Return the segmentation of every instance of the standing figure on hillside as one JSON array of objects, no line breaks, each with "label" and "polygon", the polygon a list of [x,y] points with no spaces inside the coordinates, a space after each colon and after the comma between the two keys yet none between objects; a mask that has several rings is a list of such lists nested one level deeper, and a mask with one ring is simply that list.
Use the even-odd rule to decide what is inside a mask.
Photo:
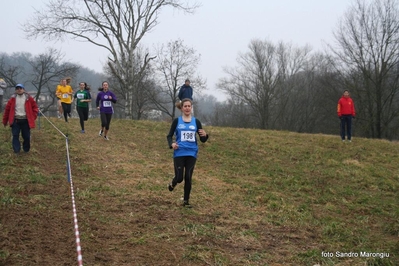
[{"label": "standing figure on hillside", "polygon": [[[192,177],[198,153],[198,147],[196,133],[198,133],[201,142],[205,143],[208,139],[208,135],[202,127],[202,123],[191,114],[192,108],[192,103],[191,99],[183,99],[181,103],[182,112],[182,116],[174,119],[167,137],[169,147],[174,150],[174,167],[175,175],[168,187],[169,191],[173,191],[177,184],[182,182],[184,177],[184,189],[183,206],[191,208],[189,202],[192,183]],[[175,135],[175,142],[173,142],[173,135]]]},{"label": "standing figure on hillside", "polygon": [[91,102],[91,97],[89,91],[85,88],[87,88],[87,84],[84,82],[80,82],[79,85],[79,89],[75,94],[73,99],[77,99],[76,105],[76,109],[79,116],[81,128],[81,133],[85,133],[84,126],[84,121],[88,121],[89,109],[89,102]]},{"label": "standing figure on hillside", "polygon": [[7,88],[7,84],[2,77],[1,79],[0,77],[0,113],[2,112],[3,108],[3,95],[4,91],[2,90],[5,90]]},{"label": "standing figure on hillside", "polygon": [[116,98],[115,94],[110,91],[109,90],[109,85],[107,81],[102,82],[102,90],[99,90],[99,92],[96,99],[96,106],[99,111],[100,109],[101,124],[101,128],[99,132],[99,136],[103,136],[104,140],[109,140],[108,135],[107,135],[109,130],[111,119],[114,112],[114,110],[112,104],[117,102],[117,98]]},{"label": "standing figure on hillside", "polygon": [[12,140],[12,146],[15,154],[19,154],[21,148],[21,144],[19,139],[19,135],[22,134],[23,142],[23,152],[30,152],[30,129],[35,127],[35,121],[38,115],[39,110],[37,104],[32,96],[25,92],[24,86],[21,84],[16,84],[15,89],[16,93],[12,95],[7,104],[3,116],[2,122],[5,127],[8,123],[12,130],[13,139]]},{"label": "standing figure on hillside", "polygon": [[190,85],[190,80],[188,79],[186,79],[184,84],[180,87],[178,94],[179,102],[176,103],[176,107],[179,109],[181,109],[181,101],[184,99],[191,99],[189,100],[193,101],[193,90],[191,86]]},{"label": "standing figure on hillside", "polygon": [[350,98],[350,94],[348,90],[345,90],[341,98],[339,99],[337,109],[337,113],[341,123],[340,124],[340,132],[342,141],[345,142],[345,130],[346,128],[348,142],[351,142],[352,134],[352,119],[354,119],[356,114],[355,113],[355,109],[353,100]]},{"label": "standing figure on hillside", "polygon": [[71,108],[73,91],[71,86],[67,85],[66,79],[61,79],[61,84],[57,86],[56,95],[60,100],[61,102],[65,122],[68,122],[68,118],[67,116],[71,117]]}]

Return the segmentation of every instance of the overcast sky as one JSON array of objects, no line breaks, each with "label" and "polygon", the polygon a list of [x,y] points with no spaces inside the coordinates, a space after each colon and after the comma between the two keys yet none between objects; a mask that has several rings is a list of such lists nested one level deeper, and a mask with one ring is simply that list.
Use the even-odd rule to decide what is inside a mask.
[{"label": "overcast sky", "polygon": [[[142,44],[150,49],[155,45],[183,38],[185,46],[193,47],[201,56],[201,63],[198,70],[199,74],[207,80],[207,93],[215,95],[219,100],[225,100],[225,95],[216,89],[216,84],[220,78],[225,76],[222,67],[235,67],[238,53],[247,51],[248,44],[253,39],[269,40],[274,43],[281,41],[288,42],[298,46],[310,45],[315,51],[321,51],[325,42],[330,43],[334,42],[332,33],[340,20],[353,1],[349,0],[266,0],[196,0],[203,5],[192,15],[186,15],[181,12],[166,10],[160,17],[160,24],[144,38]],[[27,41],[20,26],[33,15],[35,9],[41,9],[48,0],[2,0],[0,23],[1,30],[0,51],[10,54],[14,52],[29,52],[34,55],[45,52],[46,48],[51,47],[61,50],[65,55],[65,59],[81,64],[100,73],[107,56],[105,50],[86,43],[70,41],[63,43],[55,42]],[[93,84],[94,88],[100,84]]]}]

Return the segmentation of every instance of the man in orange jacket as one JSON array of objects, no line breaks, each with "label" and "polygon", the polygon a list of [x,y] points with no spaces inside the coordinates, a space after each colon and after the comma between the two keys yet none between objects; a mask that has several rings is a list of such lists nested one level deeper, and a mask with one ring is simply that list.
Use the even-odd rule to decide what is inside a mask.
[{"label": "man in orange jacket", "polygon": [[345,129],[346,127],[347,137],[348,141],[351,142],[352,132],[352,117],[354,120],[356,113],[355,115],[355,110],[354,103],[350,95],[348,90],[345,90],[341,98],[339,99],[337,109],[338,117],[340,118],[341,122],[341,138],[344,143],[345,139]]},{"label": "man in orange jacket", "polygon": [[38,115],[39,110],[36,102],[33,97],[26,93],[23,85],[18,83],[15,87],[16,93],[12,95],[7,104],[4,111],[2,123],[5,127],[8,123],[12,130],[13,137],[12,142],[13,150],[18,155],[21,149],[21,144],[19,138],[20,133],[22,133],[23,141],[23,148],[24,152],[29,152],[30,148],[30,129],[35,127],[35,121]]}]

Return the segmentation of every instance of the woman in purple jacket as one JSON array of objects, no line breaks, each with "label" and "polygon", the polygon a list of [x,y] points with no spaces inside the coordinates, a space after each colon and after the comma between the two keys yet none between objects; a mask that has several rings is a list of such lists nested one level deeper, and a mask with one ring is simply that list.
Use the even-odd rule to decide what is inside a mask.
[{"label": "woman in purple jacket", "polygon": [[110,91],[109,90],[109,85],[107,81],[103,81],[102,86],[103,90],[98,93],[96,100],[96,106],[99,111],[100,109],[101,125],[101,129],[99,133],[99,136],[104,136],[102,137],[106,140],[110,140],[107,136],[112,116],[114,112],[112,104],[117,102],[117,98],[116,98],[115,94]]}]

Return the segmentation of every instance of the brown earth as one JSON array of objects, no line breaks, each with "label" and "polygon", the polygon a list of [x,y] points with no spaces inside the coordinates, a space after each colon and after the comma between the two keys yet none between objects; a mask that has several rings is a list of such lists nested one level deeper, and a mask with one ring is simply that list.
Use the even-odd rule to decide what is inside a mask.
[{"label": "brown earth", "polygon": [[[289,254],[290,250],[284,248],[284,242],[296,242],[300,237],[294,228],[274,228],[266,224],[246,224],[238,221],[233,223],[228,218],[230,211],[224,208],[229,202],[223,203],[219,206],[196,206],[192,209],[185,209],[180,206],[181,186],[171,193],[166,188],[169,177],[156,178],[158,173],[167,173],[171,176],[171,159],[168,149],[164,149],[168,156],[161,155],[156,151],[151,152],[150,144],[129,142],[123,143],[127,136],[110,134],[111,141],[107,142],[97,136],[97,125],[93,124],[86,134],[70,133],[69,150],[83,260],[84,265],[248,265],[247,257],[251,254],[262,253],[265,248],[276,258]],[[53,131],[48,125],[46,129],[32,131],[32,148],[30,153],[16,156],[9,150],[2,150],[8,158],[8,163],[13,165],[13,172],[2,176],[0,182],[1,188],[14,187],[18,194],[11,199],[12,204],[2,204],[0,215],[1,221],[0,248],[3,252],[0,265],[78,265],[74,228],[70,183],[68,183],[66,167],[66,142],[60,134]],[[234,235],[230,231],[242,231],[250,228],[263,237],[261,242]],[[31,172],[31,181],[18,176]],[[148,155],[138,151],[137,146],[148,150]],[[163,188],[152,192],[151,186],[158,186]],[[309,231],[306,236],[312,238],[314,233]],[[77,123],[72,127],[78,132],[77,121],[71,121]],[[160,140],[165,147],[165,135]],[[251,265],[264,265],[261,261]],[[114,150],[123,146],[126,150]],[[212,231],[218,231],[216,239]],[[217,254],[224,254],[220,259]],[[196,169],[198,176],[201,170]],[[86,144],[87,148],[81,149]]]},{"label": "brown earth", "polygon": [[[172,194],[165,187],[173,173],[171,155],[166,146],[165,137],[169,124],[160,123],[159,127],[152,124],[149,128],[133,125],[133,131],[117,131],[118,121],[112,121],[109,142],[98,137],[98,121],[88,121],[86,134],[80,134],[77,120],[72,120],[68,128],[61,124],[62,130],[70,133],[68,142],[83,260],[84,265],[279,265],[299,265],[290,262],[296,254],[319,247],[319,232],[309,227],[292,227],[272,225],[261,219],[267,214],[264,208],[253,206],[259,216],[244,220],[242,215],[248,206],[231,206],[226,194],[234,194],[236,187],[228,186],[221,181],[206,174],[200,164],[195,171],[195,178],[192,194],[193,209],[185,209],[179,204],[183,186],[178,186]],[[17,157],[10,150],[10,143],[6,133],[3,139],[9,143],[0,150],[3,162],[12,167],[10,171],[1,173],[0,184],[2,199],[0,213],[0,265],[78,265],[75,238],[70,184],[67,180],[66,161],[66,143],[64,138],[48,125],[32,132],[33,143],[31,152]],[[165,132],[150,141],[145,141],[144,135]],[[209,197],[200,193],[201,189],[210,189]],[[356,265],[347,260],[342,265]],[[12,188],[13,194],[5,189]]]}]

